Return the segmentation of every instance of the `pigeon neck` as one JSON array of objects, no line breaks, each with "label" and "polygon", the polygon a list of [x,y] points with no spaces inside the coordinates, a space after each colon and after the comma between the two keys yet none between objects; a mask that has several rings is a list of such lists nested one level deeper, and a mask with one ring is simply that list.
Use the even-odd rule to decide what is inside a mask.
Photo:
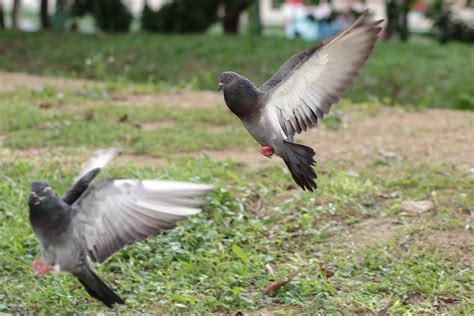
[{"label": "pigeon neck", "polygon": [[50,232],[59,231],[63,230],[70,220],[69,206],[58,199],[57,199],[56,203],[45,206],[41,205],[35,206],[30,206],[30,212],[29,216],[32,224],[36,229],[42,230]]},{"label": "pigeon neck", "polygon": [[224,89],[224,98],[228,107],[234,114],[240,118],[245,118],[254,113],[259,111],[260,107],[260,92],[251,82],[246,80],[243,80],[236,85]]}]

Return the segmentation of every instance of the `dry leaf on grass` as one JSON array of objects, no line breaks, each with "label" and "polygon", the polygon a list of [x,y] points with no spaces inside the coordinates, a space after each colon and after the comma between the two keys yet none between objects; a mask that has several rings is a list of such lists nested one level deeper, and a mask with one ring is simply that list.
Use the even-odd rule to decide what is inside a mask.
[{"label": "dry leaf on grass", "polygon": [[93,119],[95,115],[94,116],[94,112],[90,111],[85,113],[84,112],[83,119],[83,120],[88,121],[92,120]]},{"label": "dry leaf on grass", "polygon": [[123,123],[128,122],[129,119],[128,114],[125,114],[121,116],[118,120],[118,122]]},{"label": "dry leaf on grass", "polygon": [[297,274],[296,273],[292,275],[287,279],[273,282],[264,288],[263,293],[263,295],[269,295],[270,293],[278,291],[278,290],[291,281],[295,278]]},{"label": "dry leaf on grass", "polygon": [[327,277],[325,278],[332,278],[330,277],[334,276],[335,272],[328,268],[324,266],[321,266],[320,271],[321,269],[321,273],[325,276]]}]

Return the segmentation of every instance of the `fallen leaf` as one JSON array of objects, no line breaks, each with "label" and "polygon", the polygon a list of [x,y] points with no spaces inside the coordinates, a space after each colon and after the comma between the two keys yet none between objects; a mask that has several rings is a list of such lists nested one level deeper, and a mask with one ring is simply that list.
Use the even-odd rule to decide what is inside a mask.
[{"label": "fallen leaf", "polygon": [[128,114],[125,114],[121,116],[118,121],[122,123],[127,122],[128,122],[129,116],[128,118]]},{"label": "fallen leaf", "polygon": [[50,102],[44,102],[40,104],[39,107],[43,109],[49,109],[55,106],[54,105],[54,104]]},{"label": "fallen leaf", "polygon": [[323,267],[322,265],[320,269],[322,274],[326,276],[327,279],[328,277],[328,279],[332,277],[333,275],[334,277],[335,272],[324,266]]},{"label": "fallen leaf", "polygon": [[401,207],[403,211],[403,212],[407,213],[405,215],[411,216],[418,215],[422,213],[424,213],[434,208],[434,203],[428,200],[416,201],[406,200],[401,203]]},{"label": "fallen leaf", "polygon": [[[36,310],[41,310],[42,306],[41,304],[34,303],[31,305],[31,309],[35,310],[38,311]],[[6,313],[5,315],[7,315]]]},{"label": "fallen leaf", "polygon": [[263,295],[267,295],[273,292],[277,291],[292,280],[295,279],[293,278],[297,275],[296,273],[292,275],[286,280],[281,280],[273,282],[264,288],[263,293]]},{"label": "fallen leaf", "polygon": [[299,230],[300,228],[297,226],[292,226],[288,227],[286,231],[290,233],[293,233]]},{"label": "fallen leaf", "polygon": [[83,119],[83,120],[88,121],[92,120],[93,119],[95,115],[94,112],[90,111],[85,113],[84,112]]}]

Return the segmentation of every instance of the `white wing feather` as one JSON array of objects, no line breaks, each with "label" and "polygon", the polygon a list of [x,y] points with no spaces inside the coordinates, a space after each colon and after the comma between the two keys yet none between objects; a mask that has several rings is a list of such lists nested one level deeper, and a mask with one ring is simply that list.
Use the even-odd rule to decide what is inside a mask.
[{"label": "white wing feather", "polygon": [[266,106],[268,111],[274,111],[278,116],[279,123],[286,135],[290,137],[315,125],[328,113],[332,104],[337,102],[351,84],[369,56],[372,50],[380,29],[378,25],[381,21],[373,23],[366,23],[362,16],[348,28],[322,45],[313,55],[299,65],[289,75],[270,91],[270,96]]},{"label": "white wing feather", "polygon": [[110,148],[108,149],[101,149],[97,151],[93,157],[89,159],[87,163],[83,166],[79,174],[74,181],[77,181],[83,176],[92,170],[98,168],[102,168],[106,166],[110,161],[120,154],[120,150],[116,148]]},{"label": "white wing feather", "polygon": [[111,255],[126,245],[173,228],[176,222],[183,220],[188,216],[197,214],[201,211],[197,207],[205,203],[197,197],[214,191],[212,185],[173,181],[107,180],[92,185],[84,195],[72,206],[76,213],[75,224],[90,256],[95,261],[102,262]]}]

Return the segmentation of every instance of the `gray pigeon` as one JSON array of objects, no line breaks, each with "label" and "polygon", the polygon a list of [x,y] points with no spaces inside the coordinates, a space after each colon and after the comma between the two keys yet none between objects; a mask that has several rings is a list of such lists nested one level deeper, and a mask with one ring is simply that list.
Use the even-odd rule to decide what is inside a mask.
[{"label": "gray pigeon", "polygon": [[38,259],[33,262],[33,270],[36,275],[42,275],[52,271],[66,271],[77,277],[90,295],[104,303],[107,307],[112,307],[115,303],[124,304],[123,300],[108,287],[94,272],[88,262],[88,257],[94,261],[101,263],[121,248],[138,240],[143,240],[150,236],[156,235],[173,228],[175,223],[200,212],[198,206],[205,203],[197,197],[214,191],[212,185],[182,182],[149,180],[123,180],[107,179],[90,184],[102,169],[96,168],[87,172],[62,198],[57,196],[46,182],[33,182],[29,202],[29,216],[32,227],[41,244],[42,259]]},{"label": "gray pigeon", "polygon": [[234,72],[225,72],[220,75],[218,91],[223,89],[225,102],[230,110],[242,120],[244,126],[262,147],[261,153],[269,157],[274,153],[282,158],[288,167],[295,182],[304,190],[312,191],[317,188],[315,181],[317,176],[312,167],[315,163],[314,157],[315,153],[312,148],[292,142],[294,135],[317,125],[329,111],[332,104],[338,101],[352,83],[371,53],[381,28],[379,24],[383,21],[365,22],[366,11],[355,22],[343,31],[321,43],[291,57],[271,78],[258,88],[248,79]]}]

